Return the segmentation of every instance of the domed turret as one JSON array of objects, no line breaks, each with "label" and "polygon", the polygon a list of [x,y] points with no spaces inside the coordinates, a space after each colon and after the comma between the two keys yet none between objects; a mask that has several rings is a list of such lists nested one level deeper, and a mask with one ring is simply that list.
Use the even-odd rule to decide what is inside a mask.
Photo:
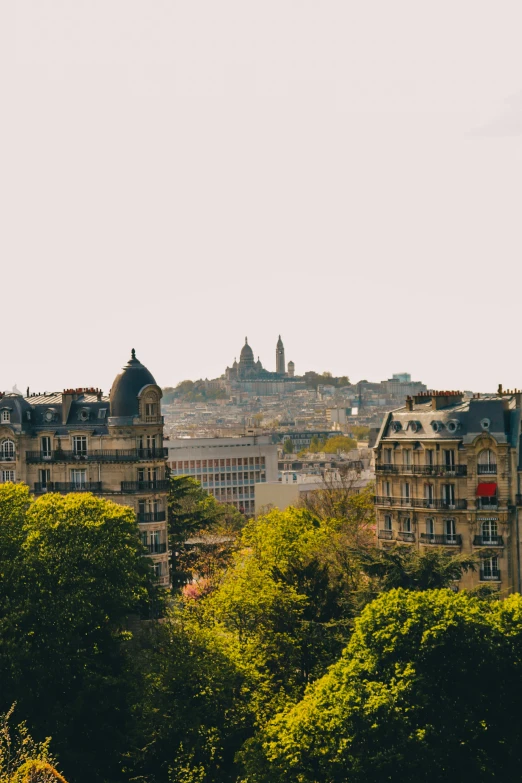
[{"label": "domed turret", "polygon": [[244,366],[252,366],[254,363],[254,355],[252,349],[248,343],[248,337],[245,338],[245,343],[241,351],[240,358],[240,364]]},{"label": "domed turret", "polygon": [[140,392],[145,386],[152,385],[156,385],[156,381],[148,369],[136,358],[134,349],[132,349],[131,358],[121,372],[114,380],[110,394],[110,412],[112,417],[126,417],[139,415],[139,401],[138,396]]}]

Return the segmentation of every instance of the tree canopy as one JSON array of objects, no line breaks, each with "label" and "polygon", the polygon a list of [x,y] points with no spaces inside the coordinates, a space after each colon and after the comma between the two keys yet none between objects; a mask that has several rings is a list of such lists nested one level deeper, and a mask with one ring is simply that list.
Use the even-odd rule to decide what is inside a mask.
[{"label": "tree canopy", "polygon": [[380,783],[385,780],[406,783],[476,780],[480,781],[519,780],[522,757],[522,723],[514,719],[521,699],[520,656],[522,637],[522,598],[514,595],[503,604],[480,601],[464,593],[455,594],[448,590],[415,592],[399,589],[383,594],[363,610],[346,650],[323,678],[310,687],[302,701],[278,714],[268,725],[247,760],[249,782],[292,783]]}]

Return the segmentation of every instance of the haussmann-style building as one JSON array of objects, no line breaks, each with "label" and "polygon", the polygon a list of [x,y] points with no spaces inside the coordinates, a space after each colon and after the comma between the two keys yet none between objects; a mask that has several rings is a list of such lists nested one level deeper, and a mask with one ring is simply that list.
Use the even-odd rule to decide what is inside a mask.
[{"label": "haussmann-style building", "polygon": [[521,420],[522,392],[503,393],[501,386],[497,395],[479,395],[467,399],[459,392],[426,392],[407,398],[405,406],[389,413],[384,420],[375,446],[377,534],[381,547],[400,543],[424,549],[437,546],[453,552],[477,553],[479,563],[476,571],[464,574],[459,585],[468,589],[481,583],[494,585],[505,594],[521,590],[520,542],[522,521],[518,519],[521,506]]},{"label": "haussmann-style building", "polygon": [[167,450],[163,445],[163,419],[161,413],[161,390],[149,370],[137,359],[133,349],[131,359],[115,379],[108,398],[95,388],[67,389],[60,393],[23,395],[15,394],[0,394],[0,482],[25,482],[36,496],[50,492],[68,493],[88,491],[134,509],[143,541],[152,559],[159,584],[169,586],[168,538],[166,517],[168,481],[166,473]]}]

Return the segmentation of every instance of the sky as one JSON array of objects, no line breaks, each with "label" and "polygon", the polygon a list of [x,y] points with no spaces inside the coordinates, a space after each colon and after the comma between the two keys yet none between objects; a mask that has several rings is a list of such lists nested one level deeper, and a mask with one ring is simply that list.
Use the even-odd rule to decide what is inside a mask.
[{"label": "sky", "polygon": [[183,0],[0,0],[0,389],[60,390],[65,387],[98,386],[107,391],[133,347],[163,387],[187,378],[218,377],[239,353],[246,336],[266,368],[275,370],[275,345],[280,332],[298,374],[310,369],[378,381],[404,371],[433,388],[491,390],[522,385],[522,361],[517,352],[522,244],[522,7],[519,0],[441,0],[436,4],[413,0]]}]

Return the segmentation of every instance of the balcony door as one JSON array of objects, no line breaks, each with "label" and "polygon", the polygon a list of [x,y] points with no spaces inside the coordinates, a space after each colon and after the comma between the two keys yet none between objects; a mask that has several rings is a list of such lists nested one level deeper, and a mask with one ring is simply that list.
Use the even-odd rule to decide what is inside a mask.
[{"label": "balcony door", "polygon": [[457,539],[456,534],[456,524],[454,519],[445,520],[444,524],[446,543],[456,543]]},{"label": "balcony door", "polygon": [[41,455],[43,459],[50,459],[52,455],[51,444],[51,440],[50,436],[42,436],[41,439]]},{"label": "balcony door", "polygon": [[452,484],[445,484],[442,488],[442,499],[446,506],[450,508],[455,506],[455,486]]},{"label": "balcony door", "polygon": [[444,465],[447,471],[455,471],[455,451],[452,449],[444,450]]},{"label": "balcony door", "polygon": [[39,480],[40,486],[42,491],[47,491],[50,480],[50,469],[39,469]]},{"label": "balcony door", "polygon": [[71,471],[71,483],[74,489],[85,489],[87,482],[86,474],[86,470],[81,470],[75,469]]}]

